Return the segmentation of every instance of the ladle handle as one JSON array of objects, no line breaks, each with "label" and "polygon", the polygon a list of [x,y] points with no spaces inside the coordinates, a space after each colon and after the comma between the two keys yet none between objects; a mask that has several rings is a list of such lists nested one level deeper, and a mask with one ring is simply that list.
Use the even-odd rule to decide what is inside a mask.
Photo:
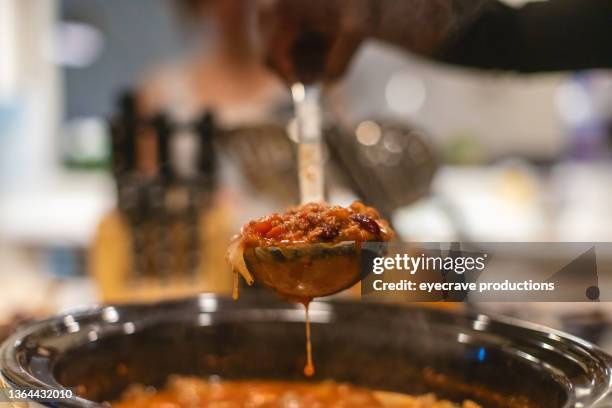
[{"label": "ladle handle", "polygon": [[321,202],[325,201],[324,192],[324,170],[322,140],[321,87],[317,85],[305,85],[301,83],[294,83],[291,88],[291,92],[294,104],[295,116],[298,133],[298,171],[300,194],[300,200],[302,204],[313,202]]}]

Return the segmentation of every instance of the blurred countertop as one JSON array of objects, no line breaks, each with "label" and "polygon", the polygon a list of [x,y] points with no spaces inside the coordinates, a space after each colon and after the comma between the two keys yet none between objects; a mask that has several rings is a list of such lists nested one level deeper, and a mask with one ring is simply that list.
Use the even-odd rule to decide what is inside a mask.
[{"label": "blurred countertop", "polygon": [[483,242],[517,241],[528,242],[612,242],[612,191],[609,187],[612,183],[612,164],[605,162],[580,163],[576,162],[561,163],[547,169],[537,168],[522,160],[511,159],[489,166],[443,166],[434,179],[430,196],[397,212],[394,223],[399,233],[408,240],[424,242],[444,242],[456,240]]},{"label": "blurred countertop", "polygon": [[0,193],[0,238],[10,241],[38,245],[60,244],[87,247],[103,214],[114,207],[115,201],[114,185],[110,176],[100,172],[92,173],[63,172],[56,176],[50,177],[43,183],[5,190]]},{"label": "blurred countertop", "polygon": [[[456,240],[469,238],[474,241],[526,241],[565,242],[588,241],[597,242],[612,241],[612,163],[602,162],[564,162],[545,169],[537,168],[520,159],[511,159],[485,166],[442,166],[434,179],[430,196],[398,211],[393,221],[400,234],[410,240],[423,242]],[[100,218],[115,205],[115,190],[111,177],[103,172],[83,173],[63,171],[60,175],[51,177],[44,183],[17,189],[0,191],[0,239],[37,245],[51,245],[60,243],[88,248]]]}]

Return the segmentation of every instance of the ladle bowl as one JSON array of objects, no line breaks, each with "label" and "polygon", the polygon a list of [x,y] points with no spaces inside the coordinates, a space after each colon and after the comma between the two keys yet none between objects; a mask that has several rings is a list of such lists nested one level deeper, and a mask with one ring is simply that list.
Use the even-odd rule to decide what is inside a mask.
[{"label": "ladle bowl", "polygon": [[360,280],[361,272],[361,244],[353,241],[344,241],[338,243],[330,244],[326,243],[298,244],[280,247],[273,246],[263,247],[245,248],[244,253],[245,264],[256,280],[273,289],[282,296],[294,300],[304,300],[331,295],[351,287]]}]

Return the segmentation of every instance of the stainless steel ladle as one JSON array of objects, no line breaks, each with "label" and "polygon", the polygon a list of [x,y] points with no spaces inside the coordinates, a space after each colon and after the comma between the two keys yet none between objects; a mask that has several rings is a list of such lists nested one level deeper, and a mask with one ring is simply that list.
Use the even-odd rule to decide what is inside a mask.
[{"label": "stainless steel ladle", "polygon": [[[353,286],[360,278],[360,243],[352,241],[335,243],[296,244],[282,247],[264,247],[246,248],[243,255],[246,266],[256,280],[274,289],[282,296],[292,300],[305,301],[313,298],[331,295]],[[321,89],[319,85],[305,86],[299,82],[290,87],[295,109],[298,146],[298,166],[301,203],[324,202],[324,168],[322,142]]]}]

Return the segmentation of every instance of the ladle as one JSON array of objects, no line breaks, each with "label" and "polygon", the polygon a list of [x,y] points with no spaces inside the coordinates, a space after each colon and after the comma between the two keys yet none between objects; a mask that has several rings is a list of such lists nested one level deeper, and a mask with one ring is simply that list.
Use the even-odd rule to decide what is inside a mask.
[{"label": "ladle", "polygon": [[[360,278],[360,245],[352,240],[336,243],[297,244],[279,247],[265,247],[245,248],[244,259],[246,266],[255,279],[272,288],[285,298],[305,302],[313,298],[331,295],[353,286]],[[324,202],[324,165],[322,144],[321,89],[320,85],[305,85],[301,83],[296,83],[290,88],[294,104],[298,143],[298,157],[299,187],[302,204],[317,202]]]}]

